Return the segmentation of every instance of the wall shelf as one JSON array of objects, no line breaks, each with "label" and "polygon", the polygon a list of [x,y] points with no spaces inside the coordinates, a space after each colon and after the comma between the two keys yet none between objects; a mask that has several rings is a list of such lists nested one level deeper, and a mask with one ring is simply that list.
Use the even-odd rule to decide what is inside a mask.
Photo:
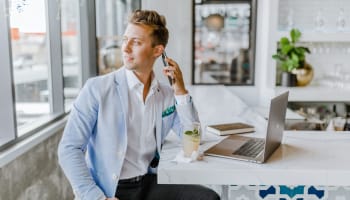
[{"label": "wall shelf", "polygon": [[[300,39],[300,42],[350,42],[350,32],[329,33],[325,32],[309,32],[305,31],[304,33],[302,30],[302,35]],[[278,31],[276,34],[276,38],[278,39],[282,37],[290,37],[289,35],[289,31]]]},{"label": "wall shelf", "polygon": [[289,97],[289,101],[297,102],[350,102],[350,89],[332,88],[323,86],[311,85],[312,86],[300,87],[283,87],[277,86],[275,89],[275,94],[279,94],[285,91],[289,91],[290,92]]},{"label": "wall shelf", "polygon": [[[350,8],[350,1],[336,0],[334,2],[330,0],[320,2],[318,1],[288,0],[269,0],[266,8],[269,12],[268,18],[266,18],[265,26],[268,34],[266,41],[267,47],[263,55],[267,57],[261,71],[263,72],[261,76],[265,76],[262,80],[262,98],[261,102],[265,103],[274,95],[281,93],[286,90],[290,91],[289,101],[296,102],[350,102],[350,89],[337,87],[325,86],[317,84],[331,73],[342,72],[342,76],[346,77],[350,72],[349,61],[348,57],[350,54],[350,29],[347,25],[343,32],[338,32],[334,23],[337,18],[339,5],[335,5],[340,2],[344,3],[345,7]],[[302,34],[300,40],[303,44],[302,45],[308,47],[312,53],[307,55],[307,61],[313,66],[314,72],[313,80],[310,85],[303,87],[284,87],[276,86],[276,79],[278,79],[276,67],[276,60],[272,59],[272,55],[275,54],[280,38],[285,37],[290,38],[290,30],[286,28],[288,24],[288,14],[292,10],[293,23],[292,27],[298,28]],[[314,18],[318,11],[318,7],[326,5],[330,7],[330,12],[322,14],[326,21],[325,31],[314,31]],[[344,78],[344,84],[346,84],[348,79]],[[343,80],[335,80],[340,82]],[[339,69],[336,69],[337,65]]]}]

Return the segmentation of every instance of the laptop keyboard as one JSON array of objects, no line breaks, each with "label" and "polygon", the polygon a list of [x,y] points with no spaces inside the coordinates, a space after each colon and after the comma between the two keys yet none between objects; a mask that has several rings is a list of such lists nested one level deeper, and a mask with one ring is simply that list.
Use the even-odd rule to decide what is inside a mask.
[{"label": "laptop keyboard", "polygon": [[250,139],[243,145],[237,150],[234,152],[233,153],[233,154],[242,156],[253,157],[255,158],[263,149],[264,147],[265,141],[261,139],[253,138],[251,139]]}]

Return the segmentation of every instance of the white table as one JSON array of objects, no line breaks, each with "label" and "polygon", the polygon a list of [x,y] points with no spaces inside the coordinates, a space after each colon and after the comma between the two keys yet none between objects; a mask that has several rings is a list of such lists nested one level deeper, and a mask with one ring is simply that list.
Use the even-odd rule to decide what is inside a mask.
[{"label": "white table", "polygon": [[[160,163],[158,169],[158,182],[162,184],[211,184],[224,185],[223,190],[222,199],[227,199],[228,185],[315,185],[350,186],[350,134],[346,132],[341,133],[327,132],[285,131],[282,145],[270,158],[267,163],[259,164],[220,158],[205,156],[203,161],[188,163],[177,163],[172,161],[182,146],[174,134],[169,136],[163,146]],[[253,124],[258,131],[249,135],[262,136],[266,131],[266,120],[261,116],[250,109],[233,94],[228,91],[223,87],[201,86],[199,87],[195,86],[190,89],[199,112],[203,128],[210,123],[222,122],[236,120],[242,121]],[[201,147],[202,152],[203,151],[224,138],[209,133],[205,133]],[[209,92],[204,91],[209,89]]]}]

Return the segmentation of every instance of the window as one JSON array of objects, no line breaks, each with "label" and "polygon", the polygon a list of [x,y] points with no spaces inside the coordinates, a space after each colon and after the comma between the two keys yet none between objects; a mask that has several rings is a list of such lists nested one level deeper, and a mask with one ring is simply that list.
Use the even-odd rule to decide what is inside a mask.
[{"label": "window", "polygon": [[118,0],[114,1],[96,0],[96,28],[98,44],[98,74],[105,74],[118,69],[123,65],[121,47],[121,37],[125,30],[127,25],[128,15],[133,11],[141,8],[141,1],[139,0],[130,1]]},{"label": "window", "polygon": [[61,22],[62,52],[63,64],[64,86],[64,91],[65,109],[67,112],[70,108],[73,101],[78,94],[82,84],[82,79],[80,71],[81,61],[80,51],[79,22],[79,1],[61,0]]},{"label": "window", "polygon": [[15,103],[18,132],[19,136],[23,134],[28,126],[37,122],[42,117],[48,116],[51,113],[50,108],[50,104],[47,97],[48,95],[48,80],[49,76],[47,36],[46,17],[45,15],[46,11],[45,1],[41,0],[31,1],[26,4],[18,5],[16,0],[11,0],[10,3],[11,12],[10,19],[11,37],[12,57],[12,64],[15,89]]},{"label": "window", "polygon": [[5,0],[0,2],[0,26],[0,58],[1,62],[0,73],[0,151],[14,143],[38,132],[47,127],[49,131],[54,120],[65,115],[82,85],[88,78],[96,75],[96,52],[96,48],[95,17],[95,8],[94,1],[83,0],[79,1],[73,1],[63,0],[59,1],[43,0],[30,1],[24,0]]}]

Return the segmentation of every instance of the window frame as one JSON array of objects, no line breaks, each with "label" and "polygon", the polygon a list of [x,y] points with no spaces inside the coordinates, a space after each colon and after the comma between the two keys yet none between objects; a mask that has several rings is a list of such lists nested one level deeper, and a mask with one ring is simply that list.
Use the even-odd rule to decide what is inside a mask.
[{"label": "window frame", "polygon": [[[0,59],[2,63],[0,70],[0,127],[3,127],[0,131],[0,158],[2,153],[11,147],[16,148],[16,144],[28,138],[34,137],[44,130],[53,129],[57,129],[55,123],[62,121],[69,112],[65,110],[64,100],[63,65],[62,46],[60,1],[55,1],[45,0],[46,12],[45,10],[47,32],[48,62],[48,84],[50,108],[51,114],[40,119],[39,125],[33,126],[25,130],[25,134],[19,136],[16,120],[16,106],[14,81],[12,63],[12,50],[11,37],[9,0],[0,1],[0,9],[6,12],[0,12],[0,29],[5,34],[0,34]],[[79,72],[82,78],[80,86],[82,86],[88,78],[97,75],[96,50],[95,11],[95,0],[83,0],[79,2],[79,29],[79,44],[81,63],[79,63]],[[31,145],[35,145],[35,141],[31,141]]]},{"label": "window frame", "polygon": [[17,138],[16,120],[15,109],[14,84],[12,67],[11,44],[10,31],[9,16],[9,5],[8,1],[0,1],[0,9],[6,12],[0,12],[0,30],[2,30],[3,34],[0,34],[0,52],[2,52],[0,55],[0,59],[2,62],[3,67],[0,67],[0,107],[2,111],[0,113],[0,126],[2,130],[0,137],[4,139],[4,141],[0,141],[0,147],[5,144]]},{"label": "window frame", "polygon": [[[50,107],[51,105],[50,112],[54,115],[60,115],[64,113],[64,105],[63,82],[63,68],[62,53],[61,30],[61,21],[60,4],[59,6],[60,1],[47,1],[46,6],[46,16],[48,20],[46,22],[48,37],[46,38],[48,46],[49,54],[48,52],[49,58],[49,63],[48,61],[49,69],[48,88],[51,92],[49,96]],[[54,15],[50,13],[58,13]],[[55,12],[49,12],[51,11],[57,11]]]}]

